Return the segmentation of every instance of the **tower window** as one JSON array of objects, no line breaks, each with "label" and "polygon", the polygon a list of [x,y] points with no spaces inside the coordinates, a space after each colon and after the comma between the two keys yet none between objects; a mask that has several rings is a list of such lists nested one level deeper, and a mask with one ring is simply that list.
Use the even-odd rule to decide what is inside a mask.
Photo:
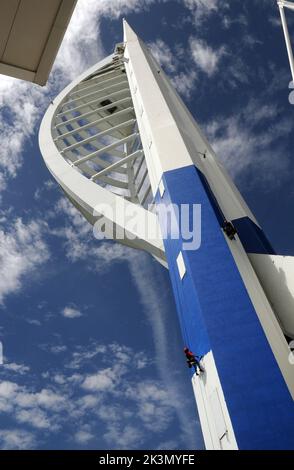
[{"label": "tower window", "polygon": [[[101,107],[102,106],[106,106],[112,103],[111,100],[107,99],[100,102]],[[117,106],[114,106],[108,109],[106,110],[111,114],[112,114],[118,109]]]}]

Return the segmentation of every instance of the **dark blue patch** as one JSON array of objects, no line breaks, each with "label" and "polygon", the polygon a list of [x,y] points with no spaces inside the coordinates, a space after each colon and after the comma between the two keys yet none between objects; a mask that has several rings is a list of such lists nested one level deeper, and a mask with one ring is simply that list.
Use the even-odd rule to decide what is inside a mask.
[{"label": "dark blue patch", "polygon": [[225,220],[225,217],[221,209],[213,192],[211,189],[209,184],[205,176],[200,170],[196,168],[199,178],[207,194],[209,200],[214,211],[220,226],[222,226]]},{"label": "dark blue patch", "polygon": [[[262,229],[258,226],[248,217],[244,217],[239,219],[235,219],[231,221],[237,230],[241,242],[244,248],[247,253],[272,254],[276,254],[275,251],[266,237]],[[196,170],[205,190],[220,225],[222,227],[225,217],[222,211],[212,190],[211,189],[205,176],[198,169]]]},{"label": "dark blue patch", "polygon": [[[183,336],[184,342],[196,355],[203,355],[212,349],[239,448],[244,449],[294,449],[294,409],[293,402],[264,333],[223,234],[210,197],[195,167],[190,166],[165,173],[162,178],[166,189],[162,199],[157,193],[156,202],[166,204],[202,204],[202,243],[200,249],[193,251],[182,251],[187,271],[182,281],[179,276],[176,260],[185,240],[168,237],[164,243]],[[164,221],[159,213],[159,219],[163,229]]]},{"label": "dark blue patch", "polygon": [[262,229],[258,226],[248,217],[244,217],[239,219],[234,219],[232,222],[238,233],[238,235],[247,253],[270,254],[276,254],[275,251],[266,237]]}]

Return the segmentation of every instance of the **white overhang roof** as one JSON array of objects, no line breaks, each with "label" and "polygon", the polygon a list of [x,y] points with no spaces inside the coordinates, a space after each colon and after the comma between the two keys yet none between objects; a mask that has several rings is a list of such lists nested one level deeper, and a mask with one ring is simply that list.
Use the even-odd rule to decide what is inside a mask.
[{"label": "white overhang roof", "polygon": [[0,73],[39,84],[40,85],[45,85],[62,40],[75,7],[77,0],[0,0]]}]

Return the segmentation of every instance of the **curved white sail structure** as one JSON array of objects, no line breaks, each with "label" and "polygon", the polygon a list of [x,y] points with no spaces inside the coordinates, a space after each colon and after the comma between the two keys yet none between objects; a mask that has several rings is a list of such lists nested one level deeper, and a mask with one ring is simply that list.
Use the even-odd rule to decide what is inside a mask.
[{"label": "curved white sail structure", "polygon": [[[163,262],[165,258],[163,244],[160,234],[156,215],[147,209],[153,198],[144,155],[123,58],[123,47],[117,46],[115,53],[90,69],[73,82],[57,97],[49,108],[43,120],[40,131],[40,146],[46,165],[72,202],[93,225],[102,216],[106,224],[110,222],[113,227],[113,237],[130,246],[148,251]],[[122,198],[125,211],[131,213],[133,204],[152,233],[158,234],[158,238],[146,239],[145,227],[135,226],[131,232],[127,234],[119,219],[123,215],[117,213],[122,206]],[[112,209],[105,214],[99,213],[97,206],[102,203]]]}]

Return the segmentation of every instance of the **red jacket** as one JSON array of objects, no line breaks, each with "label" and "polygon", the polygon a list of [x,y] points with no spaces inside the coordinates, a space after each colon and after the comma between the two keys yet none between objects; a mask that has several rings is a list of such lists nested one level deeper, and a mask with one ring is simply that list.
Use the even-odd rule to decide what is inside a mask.
[{"label": "red jacket", "polygon": [[191,360],[195,360],[195,355],[189,350],[185,352],[185,354],[187,358],[187,359]]}]

